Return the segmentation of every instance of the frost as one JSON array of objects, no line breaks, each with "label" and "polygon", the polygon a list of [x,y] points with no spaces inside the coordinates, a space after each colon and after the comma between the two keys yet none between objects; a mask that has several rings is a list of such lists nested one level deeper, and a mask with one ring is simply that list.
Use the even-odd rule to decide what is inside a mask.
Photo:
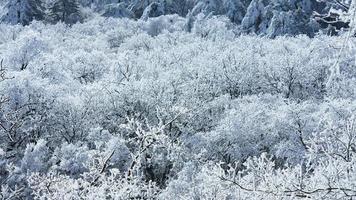
[{"label": "frost", "polygon": [[[355,158],[356,148],[356,90],[355,45],[353,12],[355,5],[348,1],[332,1],[258,0],[140,1],[88,0],[72,1],[71,6],[63,12],[63,0],[45,1],[45,19],[24,23],[32,13],[30,8],[19,10],[19,1],[0,2],[0,12],[10,12],[1,18],[0,33],[0,199],[254,199],[352,199],[356,194]],[[333,16],[338,16],[337,24],[342,23],[343,27],[324,29],[320,21],[324,19],[337,20]],[[335,36],[329,36],[329,30],[336,28]],[[332,14],[337,9],[337,15]]]}]

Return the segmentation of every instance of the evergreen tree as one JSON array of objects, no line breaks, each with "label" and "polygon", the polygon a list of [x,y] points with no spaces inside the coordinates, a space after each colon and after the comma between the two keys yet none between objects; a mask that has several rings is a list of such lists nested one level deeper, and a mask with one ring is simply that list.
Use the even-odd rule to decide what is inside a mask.
[{"label": "evergreen tree", "polygon": [[8,13],[1,20],[12,24],[17,24],[28,25],[31,21],[35,20],[39,20],[39,21],[44,19],[44,12],[45,8],[44,8],[42,0],[10,0],[8,4],[7,5]]},{"label": "evergreen tree", "polygon": [[53,5],[50,9],[50,15],[53,21],[56,22],[61,21],[68,24],[72,24],[75,23],[80,20],[79,2],[76,0],[56,0]]},{"label": "evergreen tree", "polygon": [[25,1],[22,1],[27,3],[23,6],[26,6],[24,10],[24,17],[22,20],[24,25],[25,24],[30,24],[28,23],[34,20],[40,21],[44,20],[45,13],[45,8],[44,8],[42,0],[29,0]]}]

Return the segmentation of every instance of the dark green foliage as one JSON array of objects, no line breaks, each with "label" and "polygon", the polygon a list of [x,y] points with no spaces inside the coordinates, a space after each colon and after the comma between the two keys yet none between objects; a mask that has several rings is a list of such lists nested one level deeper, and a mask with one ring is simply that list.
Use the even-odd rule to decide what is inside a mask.
[{"label": "dark green foliage", "polygon": [[50,16],[53,22],[58,22],[60,21],[68,24],[72,24],[75,23],[80,20],[79,2],[76,0],[57,0],[50,9]]},{"label": "dark green foliage", "polygon": [[40,21],[44,20],[44,14],[45,8],[44,8],[42,0],[27,0],[27,2],[25,5],[24,16],[22,24],[28,25],[31,21],[35,20]]},{"label": "dark green foliage", "polygon": [[11,24],[17,24],[28,25],[34,20],[36,20],[41,21],[45,19],[45,8],[43,4],[43,0],[10,0],[7,4],[8,13],[0,20]]}]

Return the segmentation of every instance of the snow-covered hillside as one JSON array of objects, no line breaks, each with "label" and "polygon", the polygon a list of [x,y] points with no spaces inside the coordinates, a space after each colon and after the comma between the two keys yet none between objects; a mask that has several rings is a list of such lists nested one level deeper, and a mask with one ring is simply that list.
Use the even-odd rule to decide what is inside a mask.
[{"label": "snow-covered hillside", "polygon": [[[144,1],[83,1],[60,15],[62,5],[53,0],[41,5],[46,15],[23,12],[16,15],[27,24],[0,23],[0,199],[167,199],[252,199],[353,199],[356,195],[356,69],[355,6],[346,1],[347,9],[341,9],[343,4],[329,4],[338,14],[338,23],[348,24],[335,36],[330,36],[328,29],[319,29],[311,34],[302,34],[314,26],[311,18],[301,22],[299,17],[315,14],[314,6],[306,1],[251,1],[241,1],[234,7],[226,1],[167,1],[139,4]],[[9,18],[10,5],[3,1],[4,20]],[[25,10],[39,2],[34,0],[15,6],[24,5]],[[166,15],[169,7],[174,14]]]}]

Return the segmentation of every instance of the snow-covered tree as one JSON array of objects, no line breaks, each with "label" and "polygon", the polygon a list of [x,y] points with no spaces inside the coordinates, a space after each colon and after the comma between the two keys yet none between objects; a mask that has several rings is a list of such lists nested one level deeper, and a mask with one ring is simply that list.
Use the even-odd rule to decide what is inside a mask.
[{"label": "snow-covered tree", "polygon": [[31,21],[36,20],[41,21],[45,19],[45,9],[43,0],[10,0],[6,6],[8,11],[6,15],[2,17],[2,21],[4,21],[13,24],[17,24],[28,25]]},{"label": "snow-covered tree", "polygon": [[76,0],[55,0],[49,9],[50,14],[51,18],[54,22],[56,22],[60,21],[65,23],[72,24],[77,22],[81,20],[80,5],[78,1]]},{"label": "snow-covered tree", "polygon": [[247,12],[242,22],[242,30],[249,32],[254,32],[254,33],[266,35],[270,37],[275,37],[279,35],[286,35],[284,34],[294,35],[303,33],[312,36],[319,30],[319,25],[313,20],[312,16],[313,12],[322,12],[323,7],[318,5],[318,2],[313,0],[293,1],[295,0],[281,1],[277,0],[271,1],[257,0],[253,0],[248,7]]}]

